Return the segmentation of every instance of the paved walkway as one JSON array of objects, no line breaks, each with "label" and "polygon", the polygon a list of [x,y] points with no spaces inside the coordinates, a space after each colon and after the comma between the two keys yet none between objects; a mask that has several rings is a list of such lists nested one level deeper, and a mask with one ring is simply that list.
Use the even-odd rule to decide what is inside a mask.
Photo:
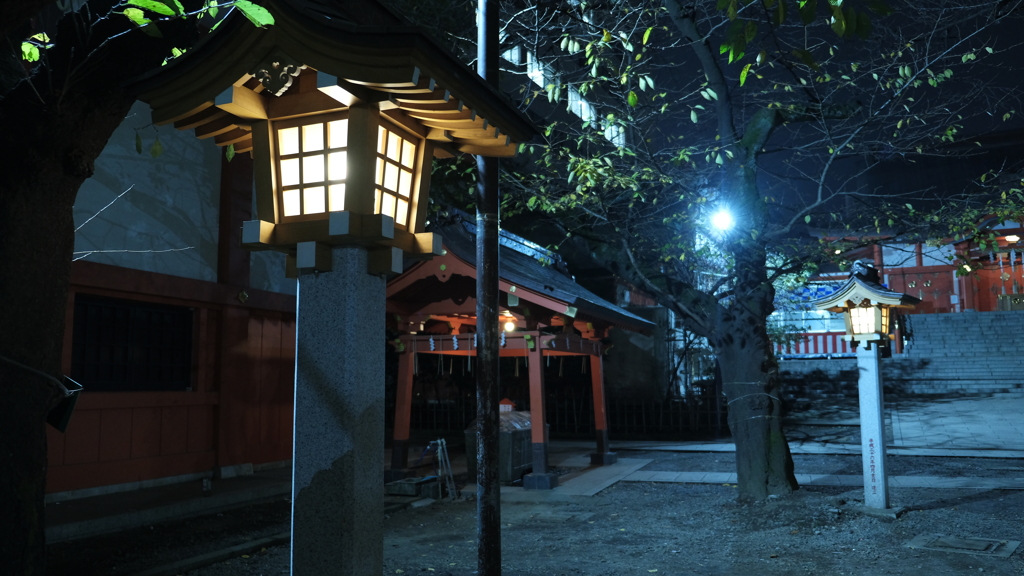
[{"label": "paved walkway", "polygon": [[1024,450],[1024,397],[1006,395],[986,398],[965,398],[918,401],[898,400],[890,404],[895,446],[907,447],[990,450]]},{"label": "paved walkway", "polygon": [[[966,488],[989,489],[1017,489],[1024,490],[1024,478],[989,478],[914,476],[889,476],[889,487],[918,488]],[[636,471],[624,477],[622,481],[680,483],[721,484],[736,483],[736,473],[639,471]],[[800,485],[816,485],[860,487],[864,485],[863,475],[795,474]]]},{"label": "paved walkway", "polygon": [[[892,446],[903,448],[919,448],[965,450],[1009,450],[1024,451],[1024,396],[1006,394],[980,398],[912,399],[889,397],[885,404],[886,425],[892,429]],[[860,426],[856,402],[837,406],[824,406],[792,415],[786,420],[789,425],[810,425],[838,427],[845,426]]]}]

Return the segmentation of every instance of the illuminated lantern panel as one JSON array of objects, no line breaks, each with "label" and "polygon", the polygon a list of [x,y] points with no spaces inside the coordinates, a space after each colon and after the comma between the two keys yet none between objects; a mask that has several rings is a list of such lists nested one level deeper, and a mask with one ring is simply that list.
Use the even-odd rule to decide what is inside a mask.
[{"label": "illuminated lantern panel", "polygon": [[888,306],[872,306],[868,307],[853,307],[849,309],[850,316],[853,334],[869,334],[873,333],[886,334],[889,332],[889,318],[890,312]]},{"label": "illuminated lantern panel", "polygon": [[850,309],[851,320],[854,334],[866,334],[874,332],[874,308],[868,307],[855,307]]},{"label": "illuminated lantern panel", "polygon": [[413,178],[416,155],[416,144],[384,126],[380,126],[378,130],[377,152],[375,178],[375,212],[393,217],[396,225],[406,227],[408,222],[410,199],[413,189]]},{"label": "illuminated lantern panel", "polygon": [[347,152],[348,118],[337,119],[276,128],[277,144],[277,172],[283,215],[289,217],[344,211],[347,170]]}]

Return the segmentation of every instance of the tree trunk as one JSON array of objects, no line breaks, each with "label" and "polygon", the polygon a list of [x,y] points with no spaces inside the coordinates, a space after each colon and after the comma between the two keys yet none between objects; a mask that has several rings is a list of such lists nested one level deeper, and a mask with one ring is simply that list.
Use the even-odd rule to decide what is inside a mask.
[{"label": "tree trunk", "polygon": [[58,385],[39,372],[59,380],[62,374],[62,350],[74,238],[73,206],[78,189],[92,171],[92,162],[129,109],[133,99],[124,97],[115,100],[81,101],[63,111],[79,118],[89,118],[90,122],[72,121],[63,114],[25,114],[26,119],[12,119],[0,108],[0,126],[22,125],[12,133],[22,137],[0,146],[0,170],[7,180],[0,194],[0,357],[0,388],[3,394],[0,412],[0,519],[0,566],[20,575],[43,575],[44,566],[44,496],[47,458],[45,414],[62,396]]},{"label": "tree trunk", "polygon": [[732,436],[735,441],[739,495],[741,500],[762,500],[771,495],[788,494],[798,487],[793,470],[792,458],[782,429],[780,392],[776,366],[766,328],[766,319],[772,308],[774,289],[766,279],[764,250],[750,241],[736,251],[736,273],[735,300],[730,307],[721,307],[712,343],[721,367],[724,393],[728,402],[728,420]]},{"label": "tree trunk", "polygon": [[[124,88],[125,82],[159,65],[172,46],[191,46],[197,31],[187,20],[162,25],[163,39],[153,39],[138,31],[122,35],[129,23],[122,17],[99,19],[89,27],[89,34],[82,34],[83,18],[62,18],[54,35],[57,41],[31,82],[19,82],[0,98],[0,175],[0,328],[0,420],[0,571],[25,576],[43,575],[45,546],[44,498],[47,461],[45,415],[60,397],[61,389],[53,380],[61,377],[62,350],[74,238],[73,207],[79,186],[93,174],[93,164],[135,100]],[[99,15],[116,2],[109,0],[88,4]],[[117,37],[102,49],[99,43]]]},{"label": "tree trunk", "polygon": [[[64,185],[60,191],[53,186],[54,167],[50,165],[1,168],[4,175],[15,169],[21,176],[0,193],[0,261],[4,270],[0,277],[0,357],[0,390],[4,391],[0,409],[0,519],[0,564],[13,573],[25,575],[42,575],[44,570],[44,515],[43,503],[47,457],[46,450],[45,417],[49,409],[60,396],[60,388],[49,379],[9,362],[14,362],[55,377],[61,376],[61,354],[73,237],[72,205],[75,190]],[[24,181],[35,181],[38,185],[24,186]]]}]

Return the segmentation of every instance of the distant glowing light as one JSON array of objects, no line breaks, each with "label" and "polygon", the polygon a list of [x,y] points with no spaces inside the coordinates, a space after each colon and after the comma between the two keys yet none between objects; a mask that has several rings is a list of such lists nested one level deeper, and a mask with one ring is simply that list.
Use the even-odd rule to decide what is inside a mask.
[{"label": "distant glowing light", "polygon": [[507,332],[511,332],[515,330],[516,326],[515,322],[511,321],[507,321],[504,325],[504,330]]},{"label": "distant glowing light", "polygon": [[712,216],[711,223],[716,229],[724,231],[731,229],[734,224],[733,218],[729,212],[724,210],[721,210]]},{"label": "distant glowing light", "polygon": [[836,249],[835,252],[836,255],[838,255],[842,253],[842,250],[840,249]]},{"label": "distant glowing light", "polygon": [[1004,238],[1008,242],[1015,243],[1019,241],[1020,237],[1017,235],[1009,235]]},{"label": "distant glowing light", "polygon": [[964,270],[968,272],[972,271],[972,269],[969,265],[965,264],[962,266]]}]

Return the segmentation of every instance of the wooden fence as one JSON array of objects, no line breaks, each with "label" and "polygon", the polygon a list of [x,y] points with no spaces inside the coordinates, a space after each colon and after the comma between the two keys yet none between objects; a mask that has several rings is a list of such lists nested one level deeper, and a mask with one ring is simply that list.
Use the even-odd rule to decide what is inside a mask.
[{"label": "wooden fence", "polygon": [[[703,438],[729,435],[724,401],[717,407],[707,400],[689,401],[674,399],[648,401],[609,399],[607,405],[609,432],[614,439],[670,439]],[[411,414],[411,426],[413,433],[461,432],[468,428],[475,418],[475,397],[414,402]],[[553,438],[591,438],[594,430],[592,402],[589,397],[564,397],[547,399],[546,420]],[[392,428],[394,419],[394,404],[389,402],[386,411],[387,426]],[[515,400],[517,410],[529,410],[528,399]]]}]

